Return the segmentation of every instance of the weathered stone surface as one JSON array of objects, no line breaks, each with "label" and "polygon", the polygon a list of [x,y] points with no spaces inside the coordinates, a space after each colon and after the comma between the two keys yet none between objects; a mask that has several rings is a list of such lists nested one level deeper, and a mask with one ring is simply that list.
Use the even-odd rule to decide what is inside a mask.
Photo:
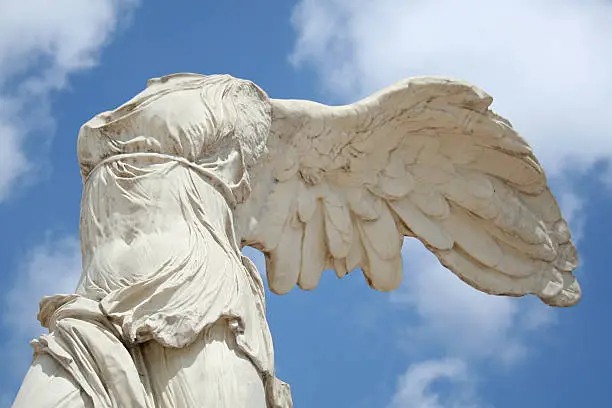
[{"label": "weathered stone surface", "polygon": [[19,408],[52,407],[291,407],[290,388],[275,377],[272,340],[266,319],[263,283],[253,264],[240,253],[242,245],[252,245],[267,254],[267,279],[273,292],[284,294],[296,287],[314,290],[324,269],[333,269],[340,277],[360,267],[371,287],[385,291],[396,289],[402,278],[401,246],[404,235],[420,239],[445,266],[474,288],[491,294],[515,296],[534,294],[552,306],[572,306],[580,299],[580,289],[572,274],[578,260],[567,226],[548,187],[545,174],[529,147],[508,122],[488,109],[493,99],[477,88],[461,81],[430,77],[407,79],[352,105],[332,107],[306,101],[271,99],[253,83],[223,75],[177,74],[149,81],[147,89],[115,110],[97,115],[83,126],[78,137],[78,152],[84,184],[81,220],[83,272],[75,294],[52,296],[41,301],[40,321],[50,332],[34,342],[35,358],[13,407]]}]

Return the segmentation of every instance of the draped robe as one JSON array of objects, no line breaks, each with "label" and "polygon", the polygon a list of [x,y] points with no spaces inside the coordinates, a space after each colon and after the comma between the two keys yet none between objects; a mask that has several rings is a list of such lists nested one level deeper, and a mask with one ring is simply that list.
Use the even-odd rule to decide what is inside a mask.
[{"label": "draped robe", "polygon": [[[84,182],[81,211],[82,273],[75,295],[61,295],[43,299],[39,319],[51,332],[34,342],[35,360],[13,407],[108,407],[113,406],[156,407],[290,407],[289,388],[274,377],[273,345],[266,319],[263,282],[254,265],[241,252],[234,226],[233,210],[249,193],[248,162],[254,160],[253,146],[242,144],[245,131],[264,136],[269,119],[265,95],[252,84],[226,76],[196,77],[177,75],[150,83],[146,90],[116,110],[99,114],[82,127],[77,146]],[[43,381],[50,383],[66,378],[56,389],[44,397]],[[252,99],[251,103],[239,104],[244,99]],[[41,403],[55,399],[63,402]]]}]

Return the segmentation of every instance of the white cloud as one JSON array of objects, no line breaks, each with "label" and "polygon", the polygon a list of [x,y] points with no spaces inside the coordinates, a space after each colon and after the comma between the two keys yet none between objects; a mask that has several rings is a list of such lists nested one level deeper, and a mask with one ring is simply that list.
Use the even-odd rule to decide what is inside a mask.
[{"label": "white cloud", "polygon": [[19,176],[25,173],[29,168],[28,162],[21,148],[21,136],[19,130],[8,120],[2,118],[2,110],[0,110],[0,202],[8,195],[10,189]]},{"label": "white cloud", "polygon": [[[25,148],[26,144],[48,145],[50,136],[37,136],[37,140],[32,139],[35,133],[52,134],[53,122],[51,101],[53,92],[66,88],[70,74],[95,66],[101,50],[138,2],[137,0],[56,0],[52,2],[41,0],[0,0],[0,111],[0,202],[8,198],[17,187],[41,170],[40,159]],[[73,237],[48,242],[32,250],[16,273],[12,287],[3,292],[0,320],[5,335],[0,358],[9,376],[3,387],[11,387],[10,380],[19,381],[30,363],[31,350],[28,343],[44,330],[36,320],[38,303],[43,296],[58,293],[72,293],[80,272],[80,245]],[[12,400],[14,390],[10,389],[0,396],[0,405],[5,406]]]},{"label": "white cloud", "polygon": [[51,93],[66,87],[68,77],[71,73],[91,67],[96,64],[100,50],[108,41],[120,22],[136,4],[138,0],[57,0],[52,2],[41,0],[24,0],[18,1],[0,0],[0,98],[0,201],[6,199],[20,180],[37,168],[36,159],[28,156],[24,146],[27,137],[35,130],[48,129],[53,120],[49,115]]},{"label": "white cloud", "polygon": [[3,294],[0,315],[5,342],[0,349],[0,360],[6,363],[4,370],[16,381],[20,380],[25,373],[31,361],[32,350],[29,345],[29,341],[46,331],[36,319],[39,301],[45,296],[66,293],[73,293],[79,278],[81,269],[81,253],[79,240],[71,237],[56,239],[50,239],[44,244],[34,248],[25,258],[22,264],[18,267],[11,287]]},{"label": "white cloud", "polygon": [[586,198],[568,188],[562,189],[558,195],[559,204],[563,213],[571,228],[574,242],[579,242],[582,238],[584,226],[586,219],[585,212]]},{"label": "white cloud", "polygon": [[488,295],[471,288],[446,269],[441,266],[435,257],[414,239],[406,239],[402,250],[406,267],[404,283],[399,290],[391,294],[391,301],[397,305],[405,305],[411,307],[416,313],[418,320],[405,330],[405,337],[401,342],[416,351],[432,347],[440,348],[449,355],[465,358],[486,358],[506,364],[514,364],[522,359],[527,353],[527,347],[522,338],[525,332],[550,325],[555,320],[551,310],[536,300],[519,302],[515,299]]},{"label": "white cloud", "polygon": [[[429,360],[411,365],[408,369],[399,379],[396,393],[393,396],[386,408],[475,408],[484,407],[477,399],[474,392],[475,381],[462,360],[452,359],[443,359],[441,360]],[[444,394],[432,390],[432,386],[443,381],[448,383],[448,390]]]},{"label": "white cloud", "polygon": [[469,80],[494,95],[497,111],[510,119],[532,145],[549,173],[559,175],[571,157],[572,172],[577,168],[585,168],[597,160],[612,158],[612,125],[608,119],[612,113],[609,96],[612,91],[612,58],[609,51],[609,40],[612,36],[612,3],[605,0],[524,0],[505,1],[469,0],[458,2],[450,0],[407,1],[403,0],[302,0],[295,10],[293,20],[298,36],[292,59],[295,63],[313,67],[319,75],[326,90],[344,100],[352,100],[405,77],[417,75],[445,75]]},{"label": "white cloud", "polygon": [[[350,102],[403,78],[420,75],[441,75],[465,79],[483,88],[494,97],[496,111],[507,117],[530,143],[550,176],[564,212],[579,239],[584,222],[584,199],[572,189],[572,179],[593,169],[595,163],[612,158],[612,124],[608,119],[612,114],[609,96],[612,92],[612,57],[609,52],[609,40],[612,36],[612,3],[604,0],[521,0],[507,1],[467,0],[459,2],[450,0],[378,0],[301,0],[294,10],[293,23],[298,35],[291,61],[297,66],[305,66],[314,70],[326,95],[340,102]],[[489,296],[473,290],[439,265],[433,256],[415,242],[404,246],[406,270],[404,287],[392,296],[393,303],[408,305],[416,311],[420,322],[406,331],[406,342],[424,349],[433,346],[469,366],[485,359],[505,364],[516,363],[529,352],[527,334],[556,322],[556,314],[533,299],[515,299]],[[418,401],[396,406],[452,407],[449,401],[441,402],[418,387],[412,393]],[[406,389],[406,373],[396,399]],[[454,377],[461,370],[455,366],[446,377]]]},{"label": "white cloud", "polygon": [[6,303],[2,309],[3,322],[20,335],[26,335],[33,337],[42,330],[36,318],[38,310],[38,304],[42,297],[54,294],[67,293],[73,293],[80,275],[81,265],[81,252],[79,240],[71,237],[50,240],[45,244],[34,248],[27,256],[23,264],[18,268],[16,278],[4,298]]}]

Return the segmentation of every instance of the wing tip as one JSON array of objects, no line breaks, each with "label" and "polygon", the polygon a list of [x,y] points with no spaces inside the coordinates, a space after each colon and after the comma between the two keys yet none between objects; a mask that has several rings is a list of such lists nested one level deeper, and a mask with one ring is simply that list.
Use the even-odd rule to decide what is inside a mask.
[{"label": "wing tip", "polygon": [[365,277],[366,282],[370,288],[380,292],[386,293],[395,291],[401,286],[403,279],[401,271],[393,277],[389,279],[383,279],[383,277],[377,276],[376,277],[372,276],[362,268],[364,279]]},{"label": "wing tip", "polygon": [[543,294],[539,296],[542,301],[549,306],[562,308],[575,306],[579,303],[582,297],[582,293],[581,288],[576,278],[570,273],[563,273],[563,288],[557,293],[552,296],[547,296]]}]

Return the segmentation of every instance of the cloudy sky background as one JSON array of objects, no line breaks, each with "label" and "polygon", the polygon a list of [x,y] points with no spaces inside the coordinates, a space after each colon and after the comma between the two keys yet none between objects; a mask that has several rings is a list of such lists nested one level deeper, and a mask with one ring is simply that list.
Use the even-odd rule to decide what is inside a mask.
[{"label": "cloudy sky background", "polygon": [[[447,75],[472,81],[494,96],[496,111],[510,119],[532,145],[543,164],[578,241],[582,264],[578,273],[585,300],[575,309],[553,310],[532,299],[497,298],[478,293],[456,279],[415,242],[405,242],[405,284],[393,295],[371,291],[358,273],[339,281],[329,273],[316,291],[269,297],[269,316],[276,343],[279,376],[292,385],[296,407],[444,408],[601,406],[612,383],[610,304],[608,298],[612,283],[607,267],[612,179],[612,103],[612,2],[601,0],[520,0],[491,2],[483,0],[332,0],[207,2],[169,6],[132,0],[57,0],[52,3],[40,0],[0,1],[0,308],[0,407],[9,406],[32,356],[27,342],[41,331],[36,321],[37,302],[44,295],[73,291],[79,272],[78,216],[81,186],[75,151],[77,128],[92,115],[116,106],[140,91],[148,78],[175,72],[228,73],[253,80],[275,98],[304,98],[329,103],[351,102],[397,80],[414,75]],[[246,250],[261,267],[263,261],[256,251]]]}]

